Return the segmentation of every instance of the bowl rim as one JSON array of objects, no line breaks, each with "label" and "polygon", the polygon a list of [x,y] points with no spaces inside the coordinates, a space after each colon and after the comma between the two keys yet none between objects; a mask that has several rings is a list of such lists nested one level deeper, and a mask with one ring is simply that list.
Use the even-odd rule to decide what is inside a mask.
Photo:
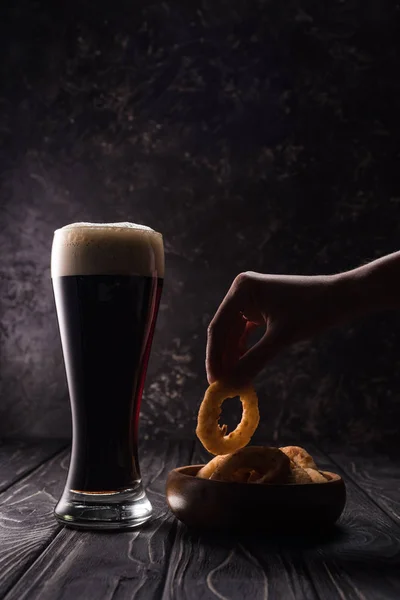
[{"label": "bowl rim", "polygon": [[[266,483],[261,485],[256,482],[239,482],[231,481],[231,482],[216,480],[198,478],[197,473],[205,464],[193,464],[191,465],[185,465],[172,469],[169,473],[169,475],[173,473],[178,475],[186,479],[200,481],[205,485],[212,485],[214,484],[234,486],[250,486],[259,487],[260,489],[271,488],[289,488],[293,487],[300,488],[302,487],[307,488],[311,488],[316,486],[319,488],[328,484],[333,484],[344,483],[342,478],[339,474],[329,471],[319,470],[322,474],[326,473],[334,477],[334,478],[323,483],[312,482],[310,483]],[[195,475],[191,475],[182,471],[189,468],[195,468],[198,467]]]}]

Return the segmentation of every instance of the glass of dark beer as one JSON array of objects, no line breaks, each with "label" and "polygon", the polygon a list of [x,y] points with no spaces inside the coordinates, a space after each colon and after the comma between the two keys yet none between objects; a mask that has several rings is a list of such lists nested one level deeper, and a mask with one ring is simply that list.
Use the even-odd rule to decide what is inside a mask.
[{"label": "glass of dark beer", "polygon": [[71,405],[73,430],[72,452],[65,489],[55,509],[55,517],[64,524],[87,529],[130,529],[150,519],[152,508],[142,486],[137,452],[139,411],[161,294],[164,272],[164,255],[162,235],[147,227],[128,223],[102,224],[76,223],[55,231],[52,250],[51,271]]}]

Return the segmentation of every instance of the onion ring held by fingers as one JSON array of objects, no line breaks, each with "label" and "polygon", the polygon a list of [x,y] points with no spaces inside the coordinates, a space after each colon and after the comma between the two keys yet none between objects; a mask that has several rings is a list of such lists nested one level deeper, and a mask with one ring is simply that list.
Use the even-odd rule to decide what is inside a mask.
[{"label": "onion ring held by fingers", "polygon": [[[259,421],[258,399],[255,391],[250,387],[243,389],[237,390],[227,387],[220,382],[215,382],[207,389],[198,414],[198,422],[196,432],[198,437],[206,449],[211,453],[217,455],[221,454],[226,455],[246,446],[257,428]],[[226,435],[226,426],[219,426],[218,422],[221,412],[222,403],[228,398],[232,398],[239,395],[243,408],[242,419],[234,431]]]},{"label": "onion ring held by fingers", "polygon": [[237,481],[236,475],[242,468],[247,468],[251,471],[257,472],[262,477],[256,481],[260,483],[284,482],[287,478],[290,471],[290,459],[277,448],[250,446],[239,450],[227,456],[223,457],[215,469],[210,478],[211,480],[226,481]]}]

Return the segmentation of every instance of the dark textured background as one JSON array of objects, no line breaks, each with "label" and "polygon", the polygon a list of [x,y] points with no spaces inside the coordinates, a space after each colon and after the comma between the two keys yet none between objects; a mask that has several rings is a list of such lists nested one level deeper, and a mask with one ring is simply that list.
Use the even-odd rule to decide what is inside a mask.
[{"label": "dark textured background", "polygon": [[[329,273],[345,269],[399,248],[400,171],[399,167],[400,3],[381,0],[204,1],[200,2],[107,2],[38,2],[19,0],[0,3],[1,86],[0,91],[1,172],[0,219],[0,432],[6,435],[68,435],[69,407],[49,273],[49,259],[53,229],[75,220],[133,220],[163,231],[166,246],[167,276],[143,406],[142,428],[145,435],[191,434],[196,410],[206,384],[203,364],[206,326],[235,274],[246,269],[276,273]],[[361,446],[396,445],[400,415],[399,314],[372,317],[293,348],[271,363],[257,382],[265,437],[307,435],[332,441],[349,440]]]}]

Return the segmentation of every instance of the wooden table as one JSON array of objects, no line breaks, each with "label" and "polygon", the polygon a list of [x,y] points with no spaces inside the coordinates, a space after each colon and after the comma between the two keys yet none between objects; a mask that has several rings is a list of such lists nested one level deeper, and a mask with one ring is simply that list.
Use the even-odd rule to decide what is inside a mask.
[{"label": "wooden table", "polygon": [[348,491],[347,509],[334,533],[321,538],[235,538],[191,533],[168,513],[164,495],[166,474],[174,466],[202,461],[201,451],[193,441],[183,442],[147,443],[141,450],[141,467],[148,493],[155,509],[155,519],[141,530],[114,534],[75,531],[59,526],[53,518],[53,509],[63,487],[68,463],[68,449],[64,442],[3,442],[0,448],[0,597],[9,600],[37,599],[44,600],[96,600],[177,599],[282,600],[345,599],[398,600],[400,596],[400,467],[393,461],[379,457],[371,459],[334,453],[327,454],[310,447],[322,468],[339,472],[345,477]]}]

